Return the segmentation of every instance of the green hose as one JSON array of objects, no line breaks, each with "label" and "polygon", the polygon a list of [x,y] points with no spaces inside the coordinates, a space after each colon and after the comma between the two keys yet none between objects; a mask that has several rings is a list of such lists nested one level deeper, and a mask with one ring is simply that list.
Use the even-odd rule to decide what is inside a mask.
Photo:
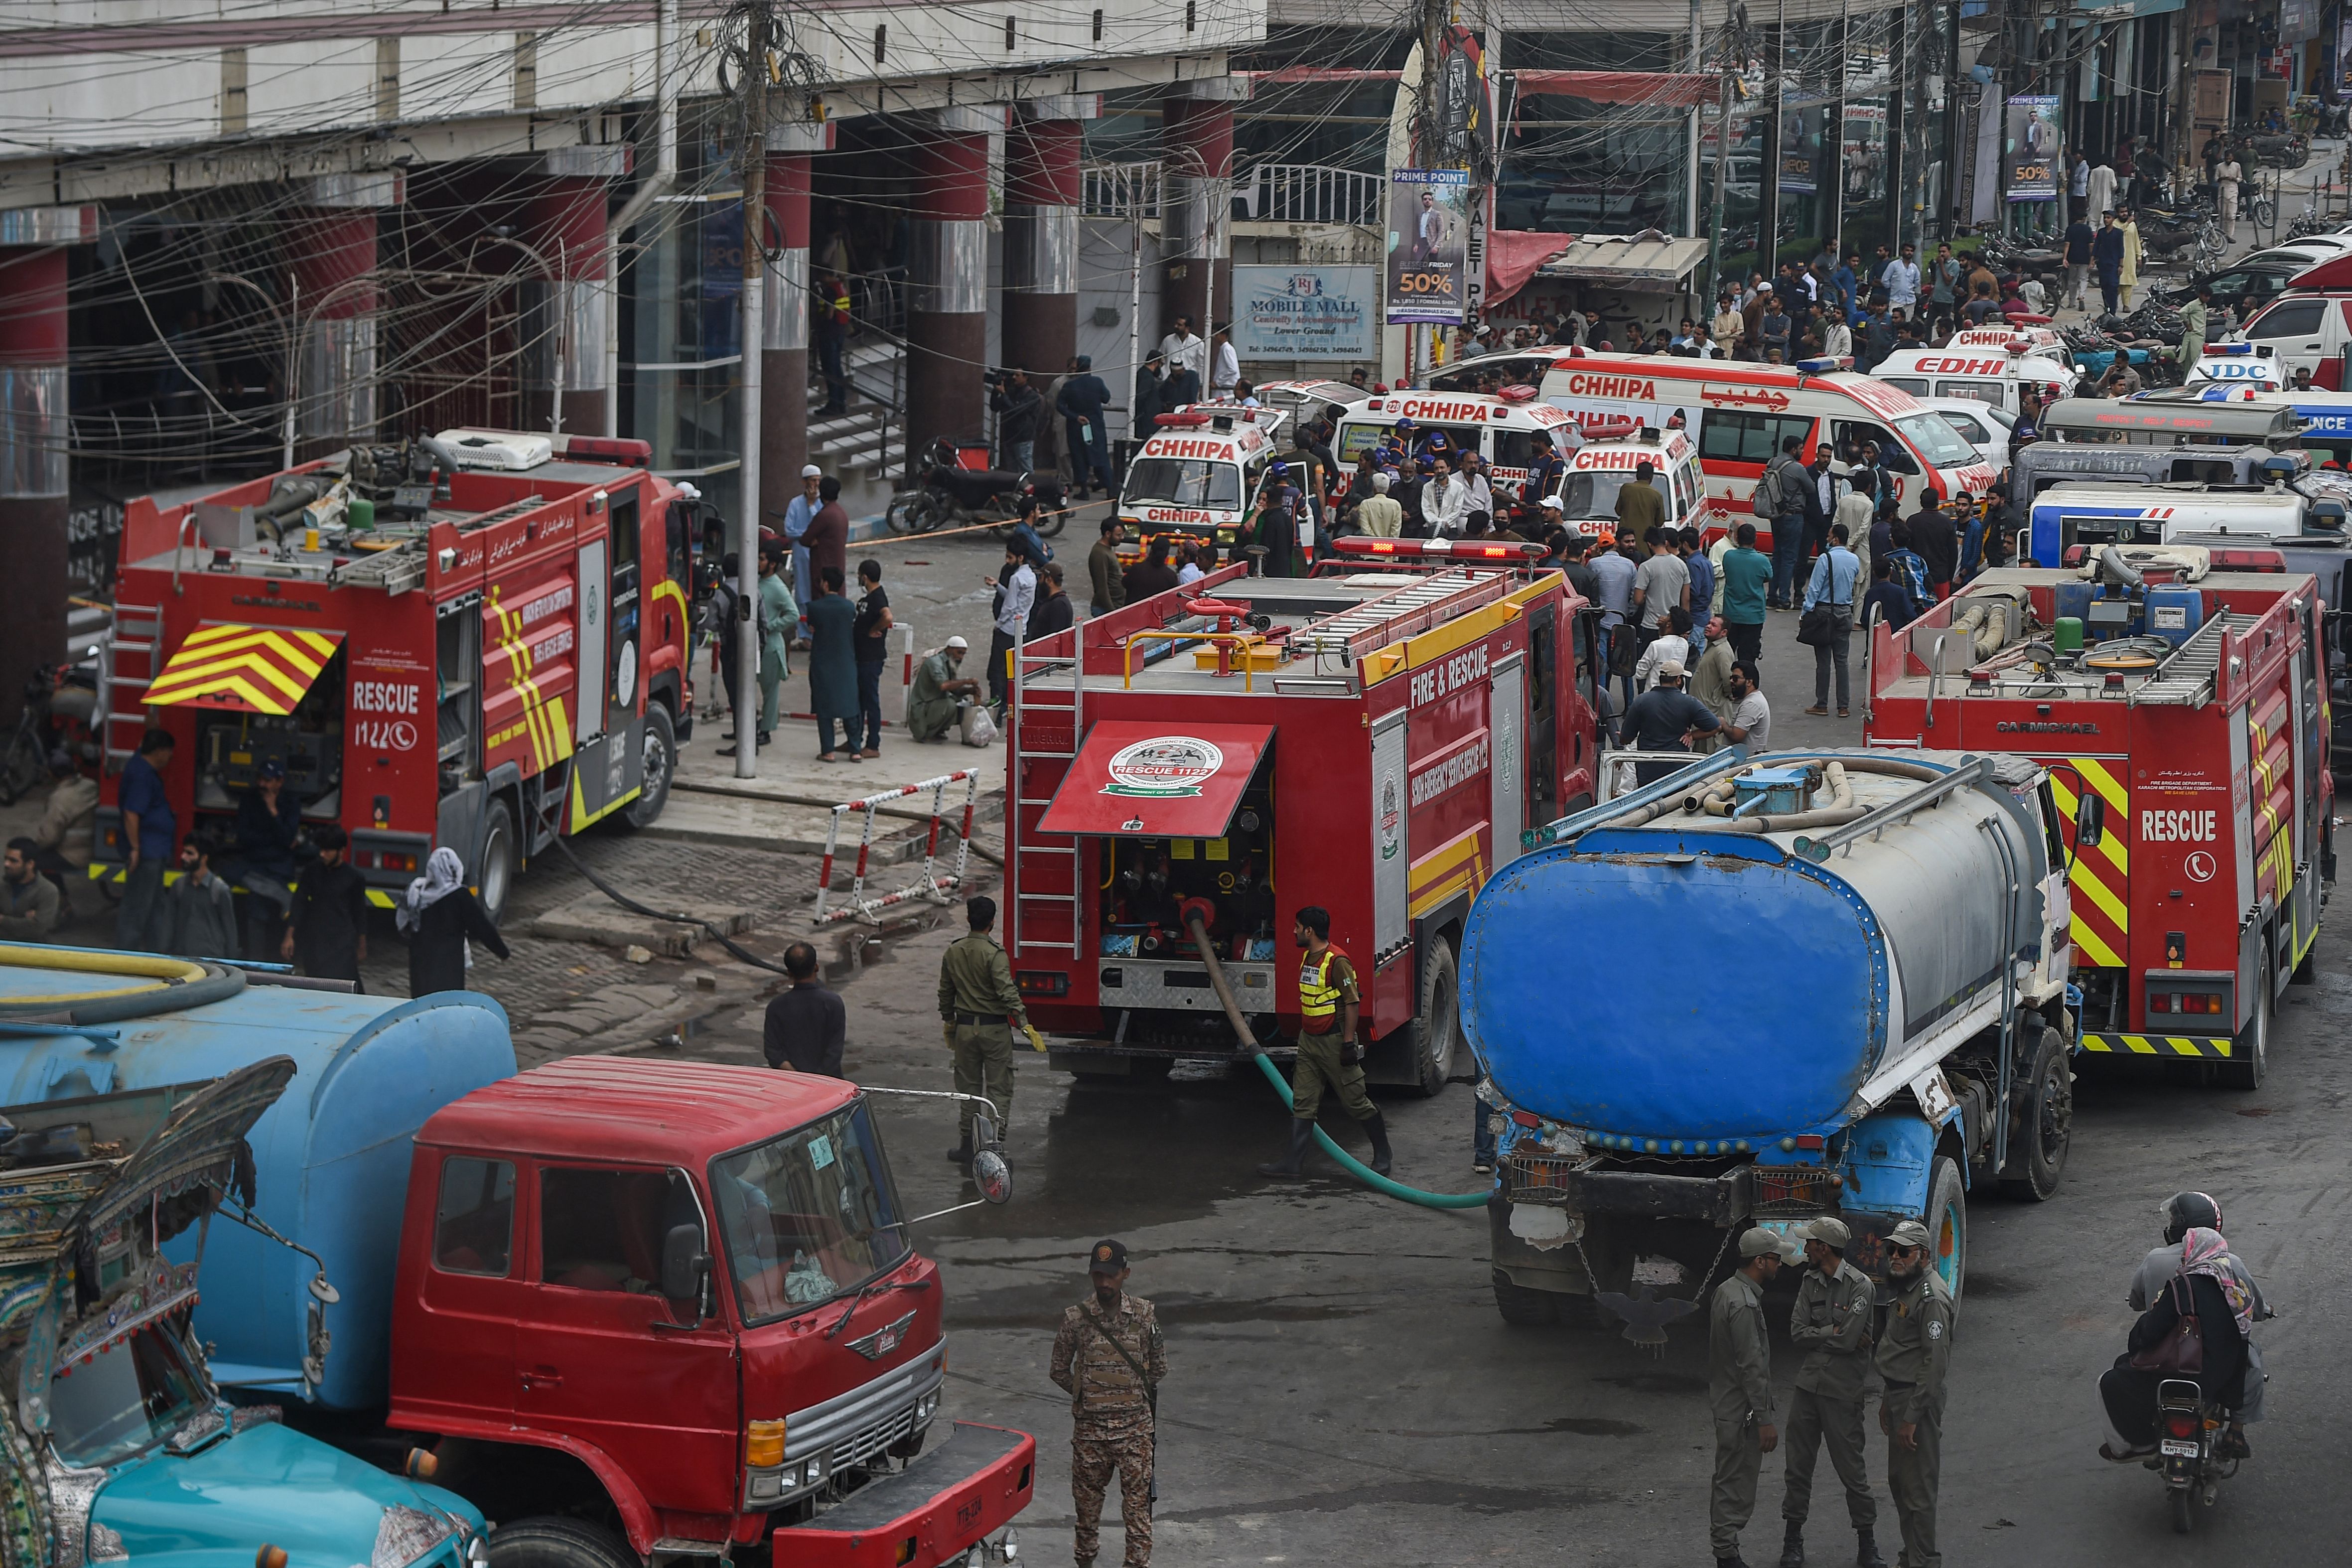
[{"label": "green hose", "polygon": [[[1359,1180],[1386,1195],[1433,1209],[1456,1210],[1484,1207],[1489,1201],[1493,1191],[1456,1194],[1440,1194],[1412,1188],[1372,1171],[1339,1145],[1318,1125],[1313,1131],[1322,1149]],[[1292,1089],[1270,1058],[1262,1050],[1255,1054],[1255,1062],[1287,1104]]]}]

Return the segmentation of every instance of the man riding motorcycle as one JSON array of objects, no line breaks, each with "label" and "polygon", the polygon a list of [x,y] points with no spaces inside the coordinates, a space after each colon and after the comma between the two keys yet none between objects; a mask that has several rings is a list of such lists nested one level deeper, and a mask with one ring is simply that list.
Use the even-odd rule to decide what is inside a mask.
[{"label": "man riding motorcycle", "polygon": [[[2221,1234],[2221,1212],[2216,1200],[2202,1192],[2181,1192],[2168,1199],[2163,1208],[2165,1245],[2150,1249],[2137,1270],[2126,1300],[2134,1310],[2145,1313],[2183,1270],[2191,1231]],[[2244,1424],[2262,1419],[2266,1381],[2260,1347],[2248,1334],[2243,1339],[2245,1364],[2241,1394],[2232,1403],[2230,1424],[2217,1449],[2223,1458],[2249,1458],[2251,1452],[2244,1431]],[[2225,1248],[2215,1256],[2196,1260],[2196,1271],[2227,1279],[2231,1295],[2250,1303],[2249,1323],[2273,1316],[2252,1277],[2235,1253]],[[2103,1457],[2122,1460],[2142,1458],[2146,1450],[2135,1445],[2117,1452],[2112,1445],[2102,1445]]]}]

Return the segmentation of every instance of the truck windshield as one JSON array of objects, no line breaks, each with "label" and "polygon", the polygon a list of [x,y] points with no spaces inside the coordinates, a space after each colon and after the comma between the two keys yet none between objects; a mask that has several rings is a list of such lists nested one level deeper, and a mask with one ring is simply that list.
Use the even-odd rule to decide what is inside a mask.
[{"label": "truck windshield", "polygon": [[1242,504],[1239,468],[1234,463],[1201,459],[1145,457],[1132,463],[1123,499],[1129,502],[1156,501],[1192,508],[1238,510]]},{"label": "truck windshield", "polygon": [[778,1139],[713,1161],[712,1184],[742,1320],[748,1327],[807,1310],[858,1287],[903,1261],[910,1250],[900,1222],[894,1186],[866,1107],[861,1102]]},{"label": "truck windshield", "polygon": [[159,1324],[151,1324],[68,1368],[60,1368],[51,1385],[52,1436],[60,1456],[68,1464],[82,1468],[114,1465],[167,1439],[209,1405],[176,1338]]}]

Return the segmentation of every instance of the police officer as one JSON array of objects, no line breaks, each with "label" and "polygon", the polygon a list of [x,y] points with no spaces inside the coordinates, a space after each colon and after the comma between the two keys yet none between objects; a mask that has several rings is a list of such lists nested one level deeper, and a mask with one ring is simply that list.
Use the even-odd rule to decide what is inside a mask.
[{"label": "police officer", "polygon": [[1935,1542],[1935,1513],[1938,1486],[1940,1435],[1953,1319],[1953,1302],[1947,1284],[1928,1262],[1929,1232],[1917,1221],[1904,1221],[1888,1235],[1888,1279],[1897,1292],[1886,1316],[1874,1363],[1885,1384],[1879,1423],[1888,1440],[1888,1481],[1902,1536],[1901,1568],[1942,1568]]},{"label": "police officer", "polygon": [[[968,933],[949,946],[942,957],[938,994],[944,1039],[953,1053],[954,1085],[958,1093],[987,1096],[995,1105],[1000,1131],[1008,1125],[1015,1079],[1010,1019],[1023,1029],[1035,1050],[1045,1050],[1042,1037],[1029,1022],[1004,951],[989,934],[997,911],[993,900],[977,896],[967,902]],[[960,1144],[946,1157],[968,1167],[973,1153],[972,1122],[978,1108],[968,1100],[960,1106]]]},{"label": "police officer", "polygon": [[1127,1250],[1118,1239],[1097,1242],[1087,1258],[1093,1297],[1066,1310],[1053,1347],[1049,1373],[1054,1383],[1073,1395],[1072,1480],[1076,1514],[1074,1553],[1077,1568],[1089,1568],[1099,1548],[1099,1521],[1108,1485],[1115,1469],[1120,1480],[1126,1568],[1146,1568],[1152,1546],[1151,1494],[1156,1432],[1156,1391],[1167,1373],[1164,1346],[1152,1303],[1123,1290],[1129,1273]]},{"label": "police officer", "polygon": [[1293,1115],[1288,1149],[1281,1159],[1257,1167],[1262,1175],[1297,1176],[1313,1138],[1315,1120],[1327,1087],[1338,1095],[1346,1110],[1364,1126],[1373,1150],[1372,1170],[1386,1175],[1392,1159],[1382,1117],[1366,1094],[1362,1048],[1358,1040],[1360,994],[1348,955],[1329,942],[1330,915],[1321,907],[1308,906],[1297,911],[1293,941],[1305,952],[1299,976],[1300,1028],[1293,1070]]},{"label": "police officer", "polygon": [[1740,1266],[1715,1290],[1710,1308],[1710,1398],[1716,1435],[1716,1458],[1709,1513],[1710,1542],[1719,1568],[1746,1568],[1738,1550],[1738,1535],[1754,1513],[1762,1456],[1778,1445],[1762,1289],[1780,1269],[1780,1238],[1769,1230],[1753,1226],[1743,1233],[1739,1242]]},{"label": "police officer", "polygon": [[1858,1568],[1885,1568],[1874,1544],[1875,1505],[1866,1479],[1864,1407],[1874,1308],[1874,1286],[1867,1277],[1843,1258],[1851,1235],[1843,1221],[1826,1215],[1811,1223],[1803,1244],[1809,1270],[1801,1283],[1790,1321],[1790,1341],[1807,1353],[1795,1380],[1788,1419],[1783,1513],[1786,1533],[1780,1568],[1803,1568],[1801,1532],[1808,1515],[1817,1448],[1825,1443],[1833,1469],[1846,1490],[1849,1514],[1858,1537]]}]

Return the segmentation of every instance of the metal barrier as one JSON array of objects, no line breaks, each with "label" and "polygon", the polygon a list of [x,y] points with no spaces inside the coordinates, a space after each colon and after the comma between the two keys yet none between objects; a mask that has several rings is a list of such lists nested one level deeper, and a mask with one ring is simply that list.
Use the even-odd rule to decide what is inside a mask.
[{"label": "metal barrier", "polygon": [[[978,770],[960,771],[834,806],[821,871],[814,921],[819,925],[844,919],[872,919],[879,910],[917,897],[945,904],[944,891],[961,885],[965,878],[976,800]],[[906,887],[869,900],[864,893],[877,806],[929,790],[933,796],[921,877]],[[852,811],[864,813],[855,874],[847,902],[838,909],[827,909],[843,817]],[[943,878],[936,869],[945,789],[956,781],[968,784],[953,871]]]}]

